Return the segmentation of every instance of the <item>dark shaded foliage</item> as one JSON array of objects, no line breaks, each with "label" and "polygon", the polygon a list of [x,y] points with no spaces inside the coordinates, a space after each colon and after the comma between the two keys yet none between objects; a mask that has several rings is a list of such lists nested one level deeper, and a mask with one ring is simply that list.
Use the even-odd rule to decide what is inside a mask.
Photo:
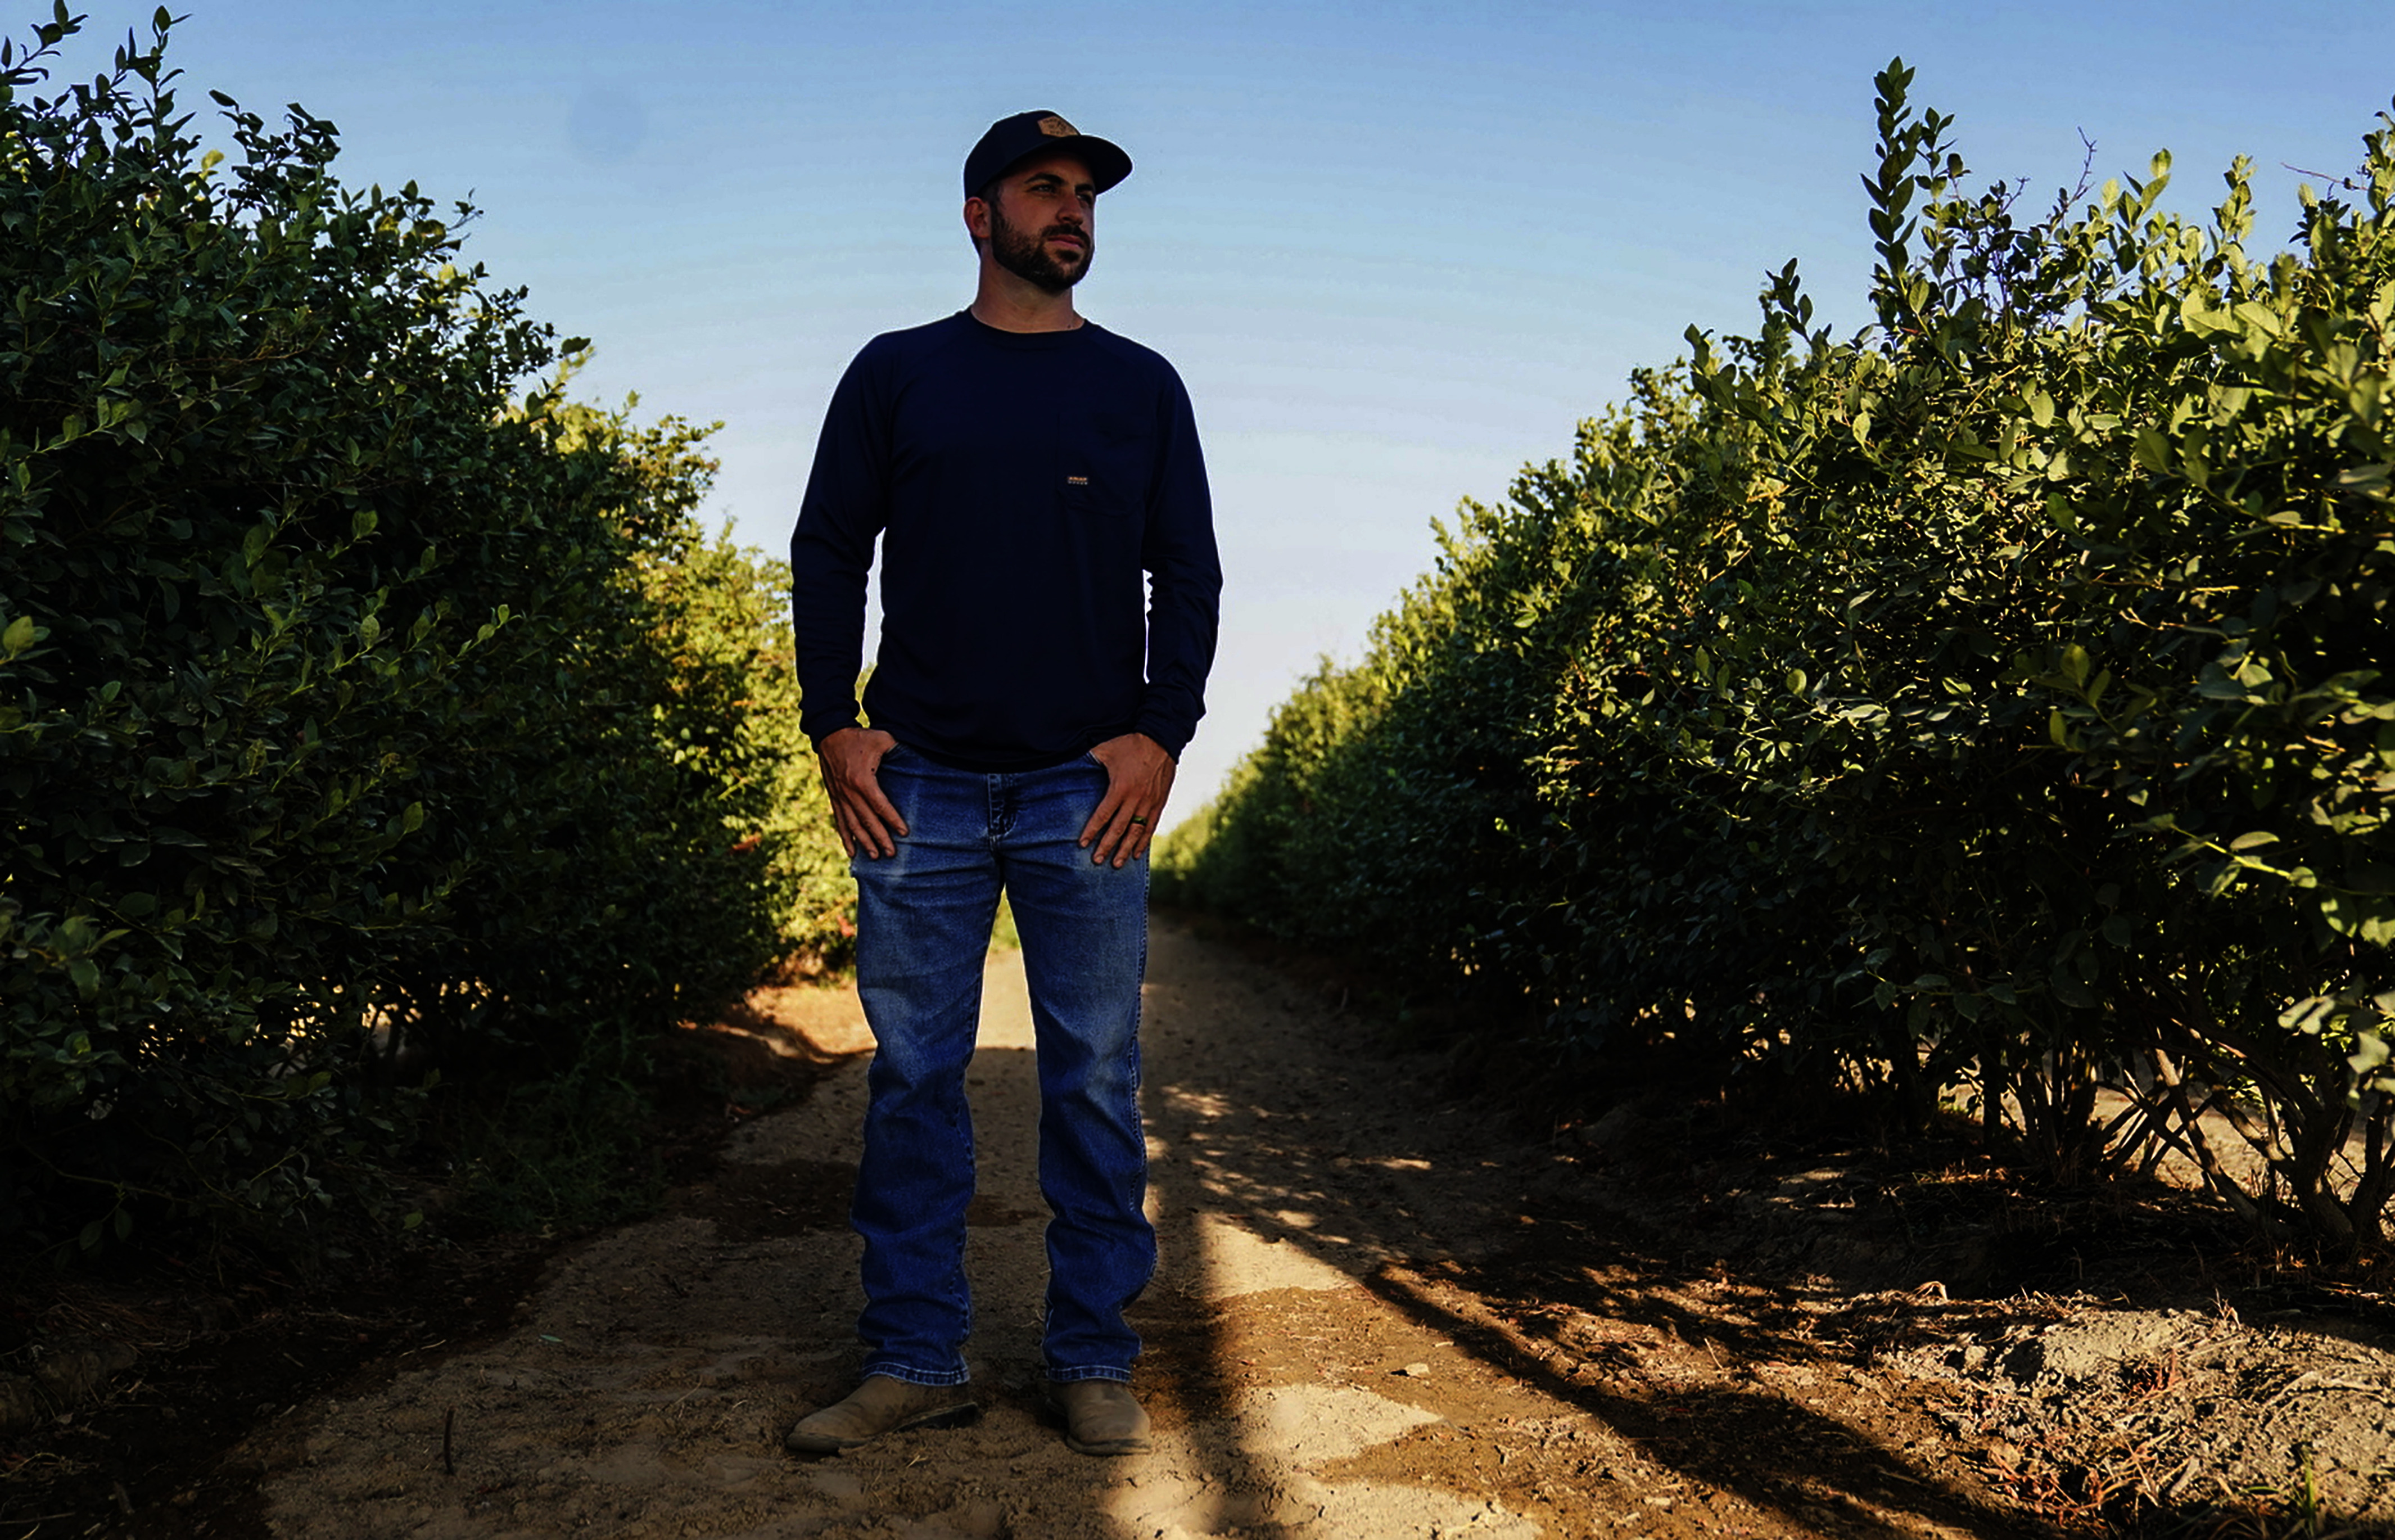
[{"label": "dark shaded foliage", "polygon": [[559,361],[552,332],[458,255],[466,206],[445,222],[417,189],[354,191],[335,179],[336,129],[295,107],[280,130],[221,98],[235,155],[202,154],[164,62],[167,13],[96,82],[35,96],[74,20],[61,7],[0,86],[0,1229],[14,1246],[89,1246],[147,1209],[238,1224],[299,1246],[341,1197],[372,1197],[378,1160],[403,1141],[430,1071],[491,1089],[634,1062],[642,1035],[738,988],[782,949],[793,887],[787,732],[763,720],[789,704],[770,570],[699,535],[692,515],[713,468],[686,424],[649,428],[563,400],[564,369],[517,400],[516,383]]}]

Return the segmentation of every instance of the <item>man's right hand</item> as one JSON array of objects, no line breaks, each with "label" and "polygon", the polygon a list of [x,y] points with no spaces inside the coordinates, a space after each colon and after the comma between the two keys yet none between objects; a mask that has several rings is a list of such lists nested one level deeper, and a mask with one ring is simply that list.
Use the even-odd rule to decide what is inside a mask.
[{"label": "man's right hand", "polygon": [[878,784],[878,765],[897,742],[886,732],[850,726],[828,734],[817,747],[819,765],[832,807],[835,824],[845,852],[853,858],[861,852],[870,859],[894,855],[894,837],[907,833],[905,822]]}]

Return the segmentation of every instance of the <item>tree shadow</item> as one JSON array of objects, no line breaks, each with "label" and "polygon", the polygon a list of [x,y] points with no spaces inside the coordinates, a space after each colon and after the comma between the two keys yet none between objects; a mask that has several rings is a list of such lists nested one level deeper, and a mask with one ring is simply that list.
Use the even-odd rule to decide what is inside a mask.
[{"label": "tree shadow", "polygon": [[[2047,1296],[1951,1297],[1938,1271],[2005,1269],[2003,1226],[1942,1225],[1849,1199],[1843,1217],[1766,1214],[1749,1228],[1798,1231],[1816,1221],[1834,1244],[1812,1245],[1755,1248],[1767,1261],[1723,1259],[1718,1192],[1687,1178],[1719,1148],[1649,1151],[1646,1166],[1604,1173],[1581,1147],[1527,1139],[1506,1128],[1503,1108],[1442,1096],[1443,1069],[1267,966],[1238,964],[1160,918],[1151,961],[1151,1126],[1170,1150],[1158,1182],[1171,1214],[1227,1215],[1250,1234],[1338,1268],[1407,1319],[1609,1429],[1661,1468],[1737,1497],[1792,1532],[1882,1536],[1935,1532],[2031,1538],[2090,1533],[2191,1533],[2262,1520],[2275,1500],[2168,1499],[2131,1470],[2060,1465],[2032,1481],[1936,1420],[1957,1388],[1872,1371],[1877,1354],[2069,1315]],[[1206,1416],[1237,1416],[1220,1365],[1211,1377],[1181,1370],[1173,1387]],[[1202,1319],[1185,1327],[1179,1355],[1219,1353],[1222,1331]],[[2119,1304],[2179,1303],[2203,1291],[2182,1276]],[[1288,1023],[1229,1051],[1235,1019],[1262,1012]],[[1660,1162],[1681,1164],[1647,1192],[1624,1191]]]}]

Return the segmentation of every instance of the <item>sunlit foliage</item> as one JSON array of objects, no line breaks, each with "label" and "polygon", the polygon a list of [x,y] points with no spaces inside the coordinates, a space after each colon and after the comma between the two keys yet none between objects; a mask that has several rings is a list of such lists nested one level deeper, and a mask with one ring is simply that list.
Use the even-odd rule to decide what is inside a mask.
[{"label": "sunlit foliage", "polygon": [[[1467,504],[1436,564],[1379,623],[1359,665],[1324,670],[1281,708],[1264,744],[1163,854],[1173,890],[1291,936],[1370,956],[1416,989],[1464,992],[1530,1025],[1526,1049],[1565,1063],[1668,1035],[1710,1042],[1725,1063],[1863,1083],[1925,1119],[1942,1102],[1974,1110],[2019,1155],[2066,1177],[2147,1166],[2178,1148],[2257,1224],[2344,1247],[2380,1233],[2395,1177],[2386,1018],[2395,1008],[2395,839],[2387,821],[2395,750],[2388,600],[2395,566],[2388,400],[2395,307],[2395,120],[2367,136],[2362,170],[2306,206],[2291,252],[2254,256],[2245,164],[2205,224],[2161,209],[2169,165],[2018,219],[2016,186],[1969,193],[1945,116],[1911,110],[1900,61],[1878,77],[1880,139],[1870,190],[1877,325],[1846,341],[1816,327],[1793,264],[1770,279],[1754,338],[1690,337],[1690,360],[1634,378],[1630,402],[1583,425],[1571,458],[1525,470],[1502,507]],[[2267,1178],[2242,1182],[2221,1154],[2224,1122],[2267,1158]]]}]

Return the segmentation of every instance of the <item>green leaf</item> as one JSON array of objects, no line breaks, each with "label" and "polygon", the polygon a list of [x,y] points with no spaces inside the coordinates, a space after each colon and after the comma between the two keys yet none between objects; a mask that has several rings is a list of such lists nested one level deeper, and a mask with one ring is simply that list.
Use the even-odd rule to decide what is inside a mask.
[{"label": "green leaf", "polygon": [[2259,301],[2248,300],[2235,305],[2232,312],[2250,333],[2256,333],[2274,339],[2283,334],[2283,325],[2277,312]]},{"label": "green leaf", "polygon": [[2379,1079],[2377,1071],[2390,1061],[2389,1041],[2378,1032],[2366,1030],[2357,1034],[2357,1048],[2348,1058],[2348,1064],[2365,1088],[2370,1087]]},{"label": "green leaf", "polygon": [[2333,1024],[2341,1013],[2340,1002],[2332,996],[2312,996],[2295,1002],[2280,1013],[2277,1020],[2280,1027],[2317,1038]]}]

